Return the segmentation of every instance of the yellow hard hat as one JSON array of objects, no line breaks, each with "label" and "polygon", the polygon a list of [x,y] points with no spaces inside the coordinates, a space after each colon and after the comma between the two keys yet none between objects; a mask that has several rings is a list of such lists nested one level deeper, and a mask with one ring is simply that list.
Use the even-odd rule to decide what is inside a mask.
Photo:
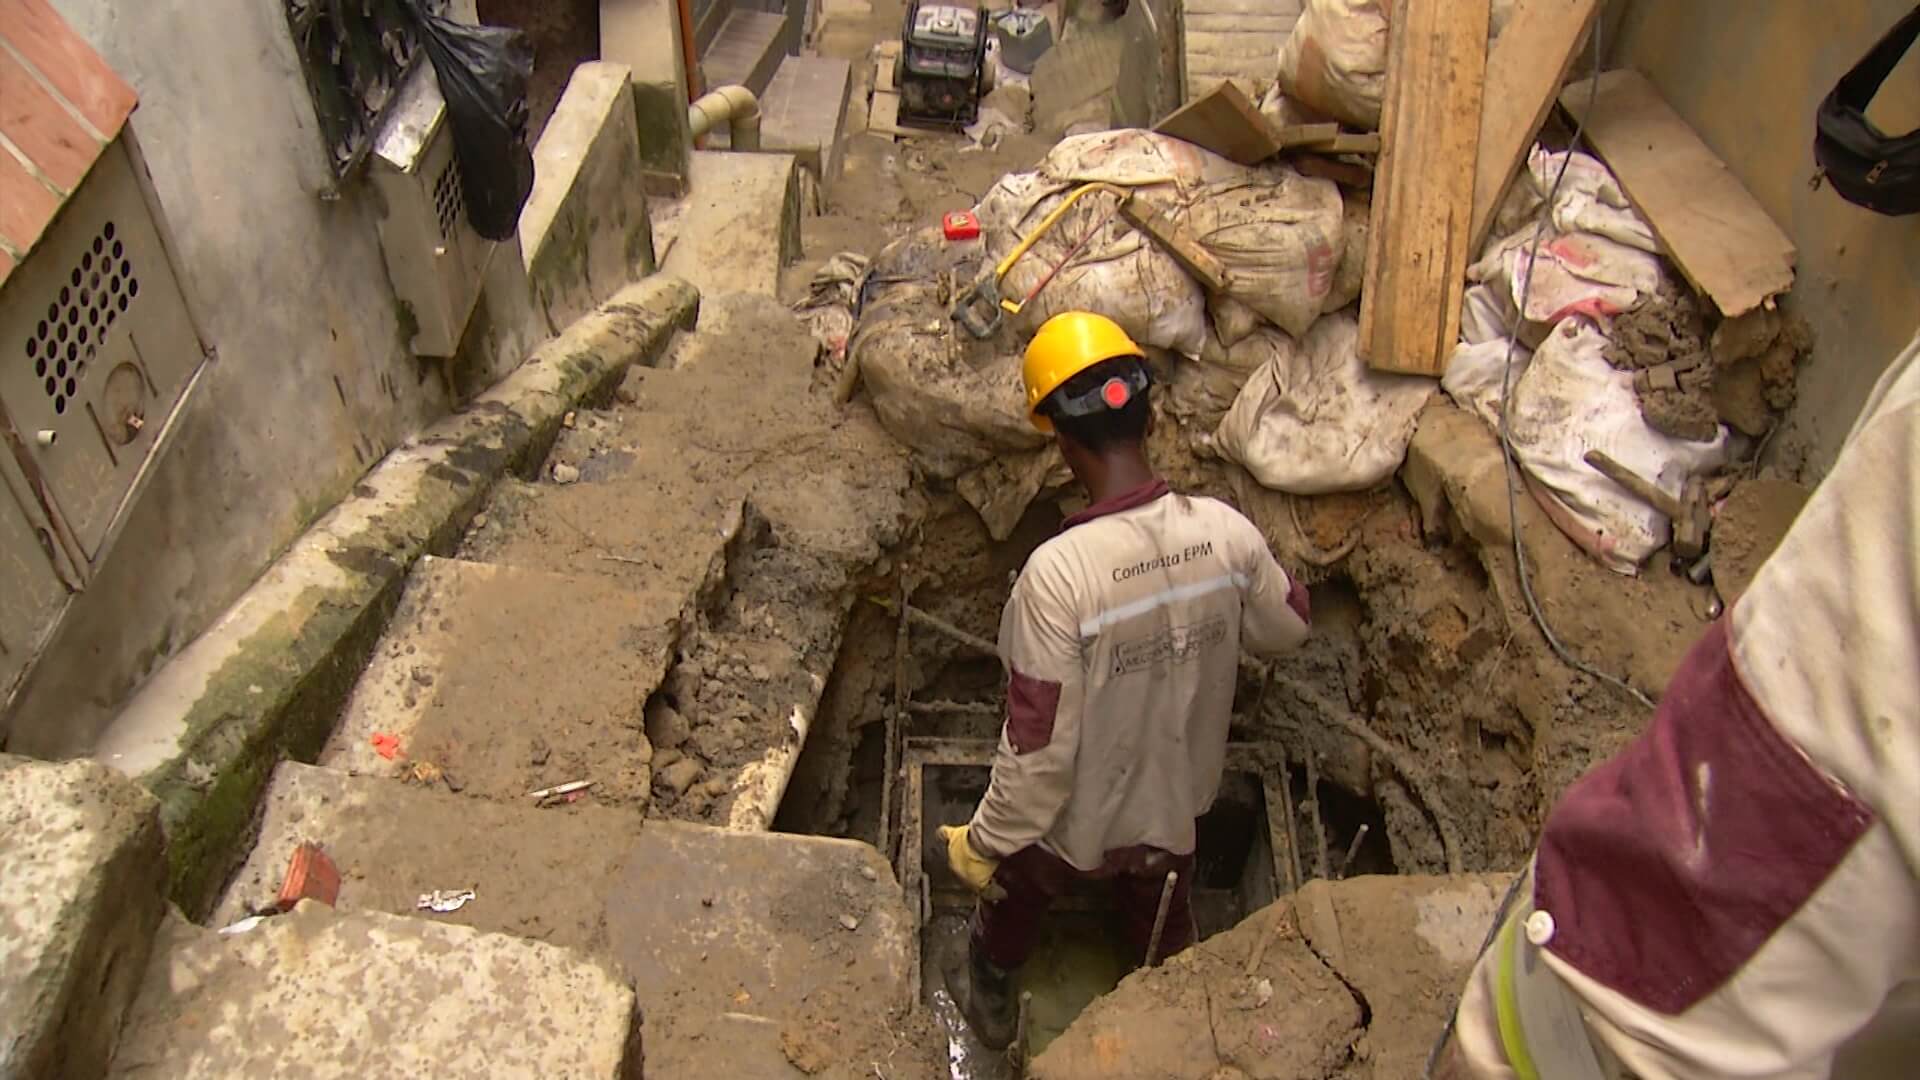
[{"label": "yellow hard hat", "polygon": [[1123,357],[1145,358],[1144,352],[1115,321],[1102,315],[1083,311],[1072,311],[1059,314],[1046,321],[1031,340],[1024,353],[1023,376],[1030,421],[1042,431],[1052,431],[1052,422],[1038,411],[1040,404],[1060,386],[1088,368],[1107,360]]}]

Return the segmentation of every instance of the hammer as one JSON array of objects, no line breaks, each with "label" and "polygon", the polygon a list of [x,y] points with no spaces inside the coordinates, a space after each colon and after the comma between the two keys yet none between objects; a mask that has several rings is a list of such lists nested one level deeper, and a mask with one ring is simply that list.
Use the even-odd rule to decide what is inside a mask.
[{"label": "hammer", "polygon": [[1673,532],[1672,545],[1674,554],[1685,560],[1696,559],[1705,553],[1711,520],[1705,485],[1697,478],[1688,478],[1678,499],[1599,450],[1590,450],[1584,456],[1585,462],[1610,479],[1671,518]]}]

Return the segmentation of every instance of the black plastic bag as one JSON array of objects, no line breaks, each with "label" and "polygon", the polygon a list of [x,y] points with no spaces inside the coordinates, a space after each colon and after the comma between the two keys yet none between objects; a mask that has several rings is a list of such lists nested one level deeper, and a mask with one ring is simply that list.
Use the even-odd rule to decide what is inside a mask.
[{"label": "black plastic bag", "polygon": [[1920,5],[1898,23],[1838,84],[1817,110],[1815,156],[1826,178],[1845,199],[1885,215],[1920,214],[1920,129],[1900,136],[1886,136],[1864,113],[1884,81],[1920,36]]},{"label": "black plastic bag", "polygon": [[481,236],[495,241],[510,239],[517,230],[518,218],[532,188],[535,171],[527,137],[528,109],[525,98],[533,67],[533,50],[525,34],[516,30],[464,24],[427,11],[425,0],[412,0],[420,40],[432,62],[448,110],[469,222]]}]

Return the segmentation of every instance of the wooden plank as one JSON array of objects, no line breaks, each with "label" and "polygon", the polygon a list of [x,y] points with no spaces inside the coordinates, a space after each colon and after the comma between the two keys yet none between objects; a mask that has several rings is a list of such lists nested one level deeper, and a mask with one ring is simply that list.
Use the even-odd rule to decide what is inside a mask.
[{"label": "wooden plank", "polygon": [[1378,154],[1383,146],[1381,134],[1375,133],[1340,133],[1328,138],[1318,139],[1301,144],[1298,149],[1321,154]]},{"label": "wooden plank", "polygon": [[1154,126],[1153,131],[1187,141],[1243,165],[1259,164],[1282,149],[1274,127],[1237,86],[1230,82],[1222,82],[1204,95],[1169,115]]},{"label": "wooden plank", "polygon": [[[1563,108],[1583,123],[1586,140],[1613,171],[1622,189],[1648,223],[1666,251],[1695,289],[1713,300],[1724,317],[1737,317],[1792,287],[1796,247],[1741,182],[1638,72],[1623,69],[1600,74],[1596,91],[1587,79],[1567,87],[1559,97]],[[1592,114],[1586,115],[1591,94]]]},{"label": "wooden plank", "polygon": [[882,58],[876,64],[874,87],[877,92],[885,92],[898,93],[898,87],[896,83],[895,64],[894,60]]},{"label": "wooden plank", "polygon": [[1288,125],[1276,129],[1276,140],[1284,147],[1310,147],[1318,144],[1330,142],[1340,137],[1341,132],[1338,123],[1331,122]]},{"label": "wooden plank", "polygon": [[1518,0],[1516,8],[1491,50],[1486,68],[1469,251],[1477,255],[1481,250],[1502,196],[1522,165],[1601,6],[1601,0]]},{"label": "wooden plank", "polygon": [[1191,276],[1196,277],[1213,293],[1224,293],[1228,287],[1227,274],[1221,264],[1193,235],[1136,195],[1127,197],[1119,207],[1120,216],[1159,245]]},{"label": "wooden plank", "polygon": [[1489,17],[1489,0],[1398,0],[1391,25],[1380,156],[1372,204],[1360,322],[1360,354],[1377,370],[1440,375],[1457,339],[1466,268]]},{"label": "wooden plank", "polygon": [[898,93],[876,92],[873,98],[868,121],[868,132],[891,137],[907,136],[913,134],[897,122],[900,100]]}]

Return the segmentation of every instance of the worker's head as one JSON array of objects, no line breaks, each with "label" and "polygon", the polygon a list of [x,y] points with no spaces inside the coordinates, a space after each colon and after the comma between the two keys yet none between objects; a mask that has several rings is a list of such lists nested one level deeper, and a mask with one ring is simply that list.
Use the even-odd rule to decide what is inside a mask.
[{"label": "worker's head", "polygon": [[1067,312],[1049,319],[1034,336],[1025,353],[1023,376],[1031,420],[1040,430],[1055,433],[1069,464],[1080,473],[1082,460],[1122,452],[1139,453],[1152,425],[1148,394],[1152,379],[1141,348],[1110,318],[1089,312]]}]

